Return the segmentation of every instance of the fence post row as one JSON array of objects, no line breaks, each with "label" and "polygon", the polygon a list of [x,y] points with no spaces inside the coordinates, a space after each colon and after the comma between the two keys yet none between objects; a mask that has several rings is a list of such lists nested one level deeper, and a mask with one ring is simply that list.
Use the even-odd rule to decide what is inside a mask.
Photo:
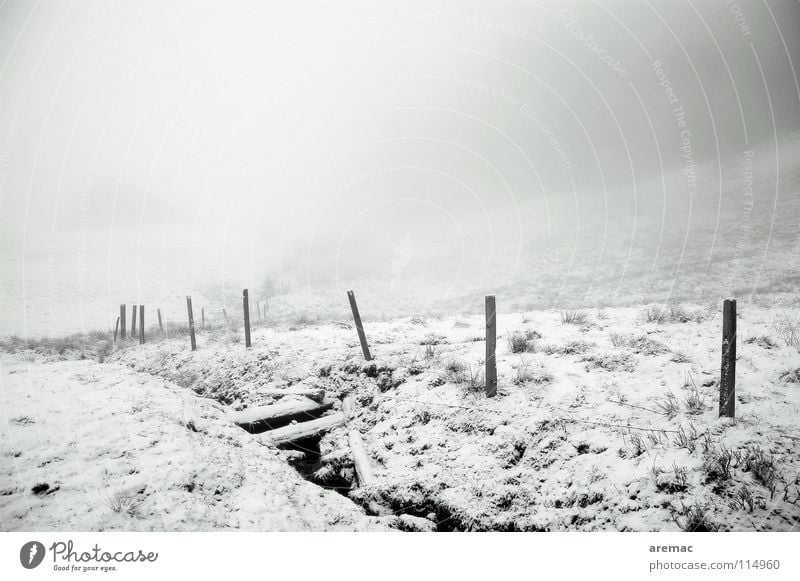
[{"label": "fence post row", "polygon": [[250,324],[249,301],[248,289],[243,289],[243,301],[244,321],[245,341],[245,345],[248,349],[251,345]]},{"label": "fence post row", "polygon": [[351,289],[347,294],[356,328],[364,357],[366,361],[371,361],[372,357],[368,345],[365,333],[353,291]]},{"label": "fence post row", "polygon": [[122,304],[120,306],[120,313],[119,317],[121,330],[121,340],[124,340],[126,337],[126,305]]},{"label": "fence post row", "polygon": [[737,331],[736,326],[736,299],[725,299],[723,305],[722,353],[721,364],[719,411],[719,417],[735,417],[735,376]]},{"label": "fence post row", "polygon": [[496,346],[496,301],[494,295],[486,295],[485,300],[486,337],[485,370],[485,392],[487,397],[496,397],[497,389]]},{"label": "fence post row", "polygon": [[190,335],[191,349],[192,351],[196,350],[196,341],[194,323],[192,305],[191,296],[186,296]]}]

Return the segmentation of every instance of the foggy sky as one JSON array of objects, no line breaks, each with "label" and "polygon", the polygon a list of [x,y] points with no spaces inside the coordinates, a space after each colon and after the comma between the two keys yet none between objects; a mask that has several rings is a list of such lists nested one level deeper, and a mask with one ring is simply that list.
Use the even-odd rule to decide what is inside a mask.
[{"label": "foggy sky", "polygon": [[[404,244],[453,244],[460,253],[474,233],[495,240],[510,236],[513,249],[525,235],[552,232],[562,226],[546,208],[578,192],[614,203],[650,195],[647,184],[686,169],[687,157],[700,168],[706,186],[720,179],[721,168],[745,150],[772,145],[800,128],[800,91],[795,73],[800,65],[800,4],[794,1],[740,2],[687,0],[575,2],[190,2],[7,0],[0,5],[0,242],[3,256],[23,260],[41,253],[81,253],[135,266],[144,250],[152,249],[164,264],[184,255],[216,272],[252,277],[290,263],[348,259],[367,270],[386,253],[403,253]],[[713,195],[713,188],[699,187],[695,195]]]}]

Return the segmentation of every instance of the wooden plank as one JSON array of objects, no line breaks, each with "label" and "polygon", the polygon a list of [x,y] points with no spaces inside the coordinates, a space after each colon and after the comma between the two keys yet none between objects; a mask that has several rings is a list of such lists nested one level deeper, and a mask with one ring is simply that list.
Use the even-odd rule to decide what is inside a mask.
[{"label": "wooden plank", "polygon": [[722,356],[721,363],[719,417],[735,417],[735,375],[737,334],[736,323],[736,299],[725,299],[723,305]]},{"label": "wooden plank", "polygon": [[373,476],[367,452],[360,433],[356,430],[351,430],[349,434],[349,440],[352,456],[356,470],[358,481],[360,486],[369,486],[373,481]]},{"label": "wooden plank", "polygon": [[240,411],[226,414],[227,419],[240,426],[250,430],[262,430],[279,428],[288,424],[295,420],[299,422],[316,418],[326,411],[332,408],[334,403],[332,399],[325,400],[321,403],[304,397],[291,397],[274,404],[250,408]]},{"label": "wooden plank", "polygon": [[192,351],[196,350],[196,340],[194,323],[191,296],[186,296],[188,316],[190,337],[191,349]]},{"label": "wooden plank", "polygon": [[300,423],[292,424],[273,430],[264,433],[259,436],[262,441],[276,445],[288,444],[294,442],[319,435],[326,431],[336,427],[345,423],[346,419],[343,413],[338,412],[333,414],[309,421]]},{"label": "wooden plank", "polygon": [[248,289],[243,289],[243,304],[244,320],[245,342],[245,347],[247,348],[251,347],[250,321],[249,302],[249,298]]},{"label": "wooden plank", "polygon": [[496,307],[495,296],[489,294],[485,299],[486,335],[485,376],[485,392],[487,397],[492,397],[496,396],[497,390],[496,348]]},{"label": "wooden plank", "polygon": [[370,361],[372,358],[368,345],[355,297],[354,292],[350,289],[347,293],[354,321],[365,360]]},{"label": "wooden plank", "polygon": [[118,316],[116,320],[115,327],[114,331],[113,342],[116,343],[120,321],[120,317]]}]

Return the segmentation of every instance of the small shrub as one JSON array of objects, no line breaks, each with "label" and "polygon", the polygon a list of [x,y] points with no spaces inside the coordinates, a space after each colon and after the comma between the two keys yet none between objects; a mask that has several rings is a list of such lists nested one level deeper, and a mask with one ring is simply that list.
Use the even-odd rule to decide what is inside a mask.
[{"label": "small shrub", "polygon": [[618,348],[626,346],[627,342],[628,336],[624,334],[615,332],[611,332],[609,335],[611,342],[613,346]]},{"label": "small shrub", "polygon": [[516,368],[514,376],[512,380],[515,385],[523,385],[529,383],[533,383],[538,385],[545,384],[552,382],[553,378],[552,374],[547,371],[541,364],[522,358]]},{"label": "small shrub", "polygon": [[444,370],[442,378],[447,382],[455,384],[463,384],[467,378],[467,366],[462,362],[455,359],[451,359],[445,363]]},{"label": "small shrub", "polygon": [[656,304],[652,304],[645,310],[644,317],[646,322],[651,323],[662,324],[667,322],[668,316],[667,311],[661,306]]},{"label": "small shrub", "polygon": [[626,448],[630,457],[640,457],[646,450],[646,446],[643,438],[639,432],[631,432],[627,435],[623,434],[623,440],[626,444]]},{"label": "small shrub", "polygon": [[600,355],[589,355],[585,356],[580,360],[587,363],[587,370],[594,368],[603,369],[607,371],[622,371],[631,372],[635,370],[635,361],[631,355],[627,353],[607,353]]},{"label": "small shrub", "polygon": [[776,316],[773,325],[780,340],[781,340],[788,346],[794,347],[796,349],[800,350],[800,320],[786,316]]},{"label": "small shrub", "polygon": [[447,339],[442,335],[437,334],[433,333],[428,333],[423,339],[420,343],[421,346],[434,346],[448,343]]},{"label": "small shrub", "polygon": [[688,473],[686,468],[673,464],[673,470],[670,472],[664,472],[658,471],[655,475],[655,484],[657,491],[674,494],[681,492],[685,492],[688,488]]},{"label": "small shrub", "polygon": [[679,511],[673,517],[679,528],[685,532],[716,532],[719,527],[712,522],[708,515],[709,507],[697,501],[689,506],[683,505]]},{"label": "small shrub", "polygon": [[697,444],[697,440],[698,436],[696,427],[692,424],[689,424],[688,432],[683,425],[679,426],[677,433],[673,439],[673,444],[679,448],[686,448],[691,454],[695,451]]},{"label": "small shrub", "polygon": [[479,391],[485,389],[485,379],[483,365],[477,364],[474,366],[470,364],[467,367],[466,386],[471,391]]},{"label": "small shrub", "polygon": [[800,367],[788,370],[781,373],[780,377],[781,381],[787,383],[791,383],[800,384]]},{"label": "small shrub", "polygon": [[779,346],[770,336],[766,335],[759,336],[754,336],[746,338],[744,342],[746,344],[755,344],[763,348],[768,350],[776,348]]},{"label": "small shrub", "polygon": [[669,419],[672,419],[680,413],[680,407],[678,399],[672,391],[668,391],[662,399],[656,402],[656,408]]},{"label": "small shrub", "polygon": [[755,480],[764,486],[773,496],[780,479],[780,474],[774,456],[760,448],[756,447],[752,447],[746,449],[741,460],[742,469],[746,472],[750,472]]},{"label": "small shrub", "polygon": [[764,499],[754,497],[749,487],[744,483],[741,488],[733,497],[729,502],[730,507],[734,510],[745,511],[752,513],[755,508],[763,509],[767,508]]},{"label": "small shrub", "polygon": [[700,415],[706,410],[705,397],[700,392],[691,374],[688,374],[684,386],[688,393],[684,401],[687,415]]},{"label": "small shrub", "polygon": [[707,481],[715,481],[720,482],[730,480],[733,466],[737,457],[736,453],[723,445],[718,449],[709,449],[704,460],[704,469],[706,473]]},{"label": "small shrub", "polygon": [[588,323],[588,314],[586,311],[579,309],[568,309],[560,311],[560,315],[561,323],[564,324],[583,325]]},{"label": "small shrub", "polygon": [[530,329],[526,330],[518,330],[511,333],[507,338],[509,349],[512,353],[522,353],[535,351],[537,340],[541,338],[540,334],[534,330]]},{"label": "small shrub", "polygon": [[651,339],[645,335],[638,336],[619,334],[621,333],[611,333],[610,336],[613,347],[622,347],[631,349],[635,354],[650,355],[658,355],[670,352],[668,347],[661,342]]},{"label": "small shrub", "polygon": [[546,344],[541,347],[541,351],[548,355],[558,354],[561,355],[579,355],[588,352],[595,345],[581,339],[568,341],[560,346],[553,344]]},{"label": "small shrub", "polygon": [[100,494],[103,502],[114,512],[133,516],[142,503],[134,493],[121,490],[114,490],[114,491]]}]

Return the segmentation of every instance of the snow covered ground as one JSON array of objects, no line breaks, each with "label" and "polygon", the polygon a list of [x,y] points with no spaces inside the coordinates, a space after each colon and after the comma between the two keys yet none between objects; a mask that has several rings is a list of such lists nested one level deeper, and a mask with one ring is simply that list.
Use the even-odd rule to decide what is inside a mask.
[{"label": "snow covered ground", "polygon": [[280,456],[279,451],[264,445],[223,419],[219,406],[167,381],[133,371],[118,364],[102,364],[89,361],[48,361],[7,355],[2,357],[2,422],[4,434],[0,442],[0,526],[4,530],[81,531],[93,530],[150,531],[181,531],[229,529],[252,530],[386,530],[392,520],[367,517],[361,509],[338,494],[304,481]]},{"label": "snow covered ground", "polygon": [[[736,420],[717,418],[721,323],[718,309],[698,306],[615,308],[569,312],[552,310],[498,315],[498,398],[483,396],[483,316],[367,321],[365,327],[375,360],[363,362],[356,334],[347,321],[325,324],[300,319],[290,325],[262,324],[253,331],[253,348],[244,348],[241,330],[221,327],[198,332],[198,351],[190,352],[188,336],[157,340],[154,330],[145,346],[130,342],[109,352],[104,363],[45,360],[76,357],[68,348],[58,357],[23,350],[3,360],[4,464],[0,513],[4,529],[131,529],[184,530],[228,527],[266,530],[401,529],[481,530],[797,530],[800,526],[800,353],[786,329],[799,324],[800,312],[795,306],[773,307],[740,303]],[[348,443],[349,429],[362,432],[376,482],[350,491],[350,499],[303,480],[289,465],[302,457],[302,450],[278,450],[222,419],[222,409],[236,410],[280,400],[281,392],[299,387],[323,388],[335,401],[334,413],[349,401],[353,410],[348,423],[322,436],[322,462],[309,478],[323,487],[356,481]],[[104,497],[116,490],[132,491],[138,504],[132,517],[109,509]],[[367,517],[359,505],[384,514],[404,516]],[[41,482],[51,487],[35,495],[30,489]]]}]

